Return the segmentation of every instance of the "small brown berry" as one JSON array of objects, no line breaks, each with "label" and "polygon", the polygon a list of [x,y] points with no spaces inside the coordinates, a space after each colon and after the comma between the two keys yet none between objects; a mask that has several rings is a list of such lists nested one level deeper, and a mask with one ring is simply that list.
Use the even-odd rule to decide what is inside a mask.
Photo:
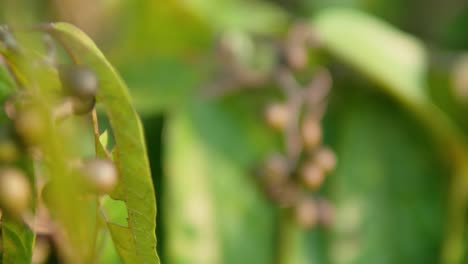
[{"label": "small brown berry", "polygon": [[315,161],[327,174],[335,169],[337,163],[337,159],[335,154],[334,153],[330,148],[326,147],[322,147],[316,152],[315,157]]},{"label": "small brown berry", "polygon": [[302,198],[296,205],[294,209],[294,217],[296,221],[301,227],[309,229],[313,227],[318,223],[319,219],[317,204],[316,203],[313,199],[309,198]]},{"label": "small brown berry", "polygon": [[92,111],[93,110],[96,103],[96,101],[95,97],[91,97],[93,98],[83,99],[73,98],[73,105],[72,110],[73,108],[73,113],[77,115],[83,115],[88,113]]},{"label": "small brown berry", "polygon": [[307,118],[304,122],[302,126],[302,136],[304,144],[308,149],[313,149],[317,147],[321,142],[322,138],[322,130],[320,122],[318,120],[310,118]]},{"label": "small brown berry", "polygon": [[265,114],[265,118],[267,122],[268,125],[275,129],[281,130],[285,128],[290,118],[290,112],[288,106],[284,104],[278,103],[274,103],[266,107]]},{"label": "small brown berry", "polygon": [[285,51],[287,59],[288,64],[292,69],[299,70],[303,69],[307,66],[308,62],[308,56],[307,41],[310,29],[305,23],[297,23],[291,27],[288,33],[285,45]]},{"label": "small brown berry", "polygon": [[313,162],[307,162],[302,168],[300,172],[300,176],[302,181],[306,187],[313,191],[316,190],[322,185],[325,178],[325,174],[323,169],[319,166]]},{"label": "small brown berry", "polygon": [[95,96],[97,92],[99,86],[99,82],[96,73],[90,69],[85,66],[75,65],[72,66],[68,65],[59,67],[59,76],[62,84],[65,90],[71,95],[81,98],[88,99]]},{"label": "small brown berry", "polygon": [[297,43],[293,44],[290,44],[286,46],[287,60],[288,64],[291,68],[296,70],[300,70],[306,67],[308,62],[308,55],[306,47],[304,45]]},{"label": "small brown berry", "polygon": [[4,211],[12,214],[18,216],[27,210],[31,197],[31,192],[29,182],[25,175],[19,170],[14,168],[0,168],[0,206]]},{"label": "small brown berry", "polygon": [[105,159],[99,158],[95,158],[84,161],[81,171],[85,179],[85,184],[93,190],[94,192],[102,194],[111,192],[116,186],[118,182],[118,174],[117,169],[112,161]]}]

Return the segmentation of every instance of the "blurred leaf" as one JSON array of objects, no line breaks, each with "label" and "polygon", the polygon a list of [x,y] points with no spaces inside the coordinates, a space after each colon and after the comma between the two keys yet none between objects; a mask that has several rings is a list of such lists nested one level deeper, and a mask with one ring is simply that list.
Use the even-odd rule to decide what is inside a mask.
[{"label": "blurred leaf", "polygon": [[222,0],[214,0],[210,1],[198,0],[184,0],[183,2],[190,7],[202,18],[217,31],[232,30],[238,30],[256,33],[274,33],[284,29],[288,18],[286,13],[278,7],[270,3],[263,1]]},{"label": "blurred leaf", "polygon": [[126,2],[122,6],[122,15],[120,23],[115,28],[116,37],[107,45],[110,45],[109,56],[116,65],[136,62],[151,59],[159,56],[182,57],[187,59],[194,58],[200,50],[210,47],[212,35],[208,25],[199,18],[185,5],[178,0],[168,0],[164,1],[136,1]]},{"label": "blurred leaf", "polygon": [[117,27],[116,37],[107,43],[110,61],[116,66],[127,84],[133,97],[135,106],[139,113],[146,116],[176,107],[186,99],[187,95],[200,86],[200,78],[207,72],[206,53],[211,52],[213,45],[213,33],[209,25],[200,18],[185,4],[178,0],[170,0],[166,1],[131,1],[124,4],[124,12]]},{"label": "blurred leaf", "polygon": [[173,108],[176,108],[186,100],[201,83],[201,76],[204,76],[203,67],[199,66],[204,62],[188,62],[176,57],[160,56],[162,57],[151,58],[138,62],[130,62],[119,67],[125,80],[130,86],[134,104],[139,114],[147,116],[159,112],[169,111]]},{"label": "blurred leaf", "polygon": [[116,164],[118,168],[120,179],[119,188],[120,192],[116,194],[114,198],[126,202],[128,217],[128,227],[121,226],[109,223],[109,228],[120,255],[125,263],[159,263],[156,248],[155,226],[156,202],[144,142],[142,128],[140,121],[130,102],[128,91],[122,80],[114,69],[95,45],[86,35],[73,26],[61,23],[51,25],[51,31],[55,36],[70,52],[76,63],[85,64],[95,71],[99,77],[101,86],[97,96],[97,102],[102,103],[109,117],[115,141]]},{"label": "blurred leaf", "polygon": [[428,100],[425,89],[425,78],[427,63],[426,53],[421,43],[416,39],[373,17],[356,10],[343,8],[336,8],[323,10],[313,21],[313,27],[317,29],[325,48],[340,59],[351,65],[381,84],[391,94],[406,102],[417,103],[424,103]]},{"label": "blurred leaf", "polygon": [[[1,217],[1,229],[0,244],[2,244],[2,250],[0,255],[1,263],[8,264],[12,263],[24,264],[31,263],[33,244],[34,246],[35,234],[23,223],[5,213]],[[0,66],[0,102],[3,102],[6,97],[16,88],[11,77],[5,67]],[[3,126],[5,126],[7,121],[6,117],[2,111],[0,118]]]},{"label": "blurred leaf", "polygon": [[337,171],[331,175],[327,184],[327,191],[336,205],[336,222],[329,237],[329,255],[331,263],[343,264],[386,263],[438,263],[442,238],[444,231],[446,197],[449,178],[444,177],[448,170],[447,165],[439,161],[428,133],[422,126],[415,124],[414,119],[405,114],[391,101],[375,94],[358,88],[352,82],[342,80],[339,91],[331,105],[331,112],[327,118],[327,137],[336,150],[339,160]]},{"label": "blurred leaf", "polygon": [[[4,213],[1,219],[1,236],[0,236],[2,247],[2,251],[0,255],[1,263],[10,264],[10,263],[27,264],[31,263],[32,253],[32,249],[34,244],[35,236],[33,232],[24,224]],[[14,89],[14,84],[10,76],[4,67],[0,67],[0,101],[2,102]],[[6,121],[3,110],[0,119],[2,121],[2,125],[5,125]]]},{"label": "blurred leaf", "polygon": [[165,188],[165,211],[163,216],[168,224],[166,237],[167,241],[167,263],[272,263],[274,256],[274,218],[270,207],[266,204],[254,183],[253,176],[249,173],[258,158],[258,145],[250,144],[248,130],[223,106],[206,100],[195,99],[188,106],[173,114],[167,130],[167,176]]},{"label": "blurred leaf", "polygon": [[[56,69],[44,64],[39,67],[34,63],[41,63],[42,56],[33,42],[29,42],[21,38],[16,38],[22,40],[18,45],[20,52],[14,52],[8,48],[0,50],[13,75],[19,84],[17,88],[30,93],[32,89],[37,97],[30,97],[38,100],[32,109],[36,110],[42,119],[48,138],[40,142],[41,153],[49,158],[41,160],[41,166],[35,167],[42,173],[48,175],[50,181],[54,183],[51,188],[51,198],[48,204],[53,218],[60,224],[67,236],[63,241],[62,248],[66,248],[69,253],[62,256],[66,261],[73,260],[79,262],[85,262],[92,257],[95,237],[96,219],[97,208],[95,199],[79,200],[79,185],[76,177],[68,177],[70,174],[68,158],[71,153],[77,154],[82,148],[75,148],[77,140],[73,137],[78,134],[69,133],[72,123],[63,122],[60,132],[56,130],[52,116],[48,111],[54,99],[48,92],[59,87]],[[85,140],[78,145],[86,145]],[[30,175],[35,175],[29,168]],[[31,184],[36,182],[31,179]]]},{"label": "blurred leaf", "polygon": [[[444,113],[430,101],[425,91],[426,67],[426,55],[420,43],[411,37],[368,15],[349,9],[342,9],[338,8],[325,11],[316,18],[315,23],[326,48],[338,58],[344,61],[375,80],[390,94],[395,97],[417,116],[426,127],[438,144],[439,150],[443,157],[453,165],[453,183],[450,190],[449,209],[444,242],[442,248],[442,263],[461,263],[463,256],[464,230],[464,213],[467,209],[468,198],[466,194],[466,189],[468,178],[466,174],[467,150],[467,140],[460,128]],[[389,258],[390,263],[394,262]]]}]

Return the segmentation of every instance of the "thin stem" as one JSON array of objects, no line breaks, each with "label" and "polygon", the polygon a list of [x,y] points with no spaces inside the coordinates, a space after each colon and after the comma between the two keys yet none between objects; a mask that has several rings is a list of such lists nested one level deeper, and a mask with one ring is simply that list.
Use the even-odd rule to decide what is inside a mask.
[{"label": "thin stem", "polygon": [[299,131],[299,126],[300,114],[304,101],[302,94],[302,90],[300,84],[296,80],[293,75],[288,69],[283,67],[278,70],[277,77],[277,81],[279,85],[282,89],[288,99],[288,107],[290,112],[289,115],[290,117],[286,126],[285,133],[285,140],[287,155],[291,164],[290,165],[291,167],[295,167],[298,161],[302,148],[301,139]]}]

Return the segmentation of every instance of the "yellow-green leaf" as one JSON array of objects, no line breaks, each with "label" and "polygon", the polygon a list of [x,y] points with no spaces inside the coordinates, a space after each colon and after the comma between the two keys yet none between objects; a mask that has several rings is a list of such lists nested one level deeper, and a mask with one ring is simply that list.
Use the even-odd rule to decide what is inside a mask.
[{"label": "yellow-green leaf", "polygon": [[132,105],[128,90],[120,76],[89,37],[72,25],[61,23],[51,24],[49,30],[65,47],[76,63],[86,65],[96,72],[99,77],[100,87],[97,96],[97,102],[102,104],[109,118],[115,142],[115,161],[120,175],[119,193],[113,198],[124,201],[127,207],[128,217],[128,227],[118,227],[109,223],[109,228],[120,256],[125,263],[160,263],[156,250],[156,238],[155,234],[156,218],[156,206],[155,195],[151,178],[141,122],[135,110]]}]

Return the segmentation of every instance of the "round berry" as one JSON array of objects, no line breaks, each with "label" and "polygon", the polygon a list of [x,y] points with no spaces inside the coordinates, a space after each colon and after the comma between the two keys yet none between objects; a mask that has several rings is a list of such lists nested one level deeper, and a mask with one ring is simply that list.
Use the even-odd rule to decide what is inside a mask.
[{"label": "round berry", "polygon": [[97,193],[108,193],[112,191],[116,186],[118,182],[118,174],[117,169],[113,163],[113,162],[107,159],[96,158],[84,161],[81,171],[85,179],[85,184],[92,190]]},{"label": "round berry", "polygon": [[41,112],[37,109],[33,108],[24,109],[16,114],[14,122],[14,125],[16,132],[26,145],[35,145],[41,142],[46,136],[47,130],[47,126],[45,118]]},{"label": "round berry", "polygon": [[301,179],[305,186],[311,190],[316,190],[322,185],[325,178],[325,174],[323,169],[313,162],[307,162],[302,168],[300,172],[300,175]]},{"label": "round berry", "polygon": [[307,118],[304,122],[302,126],[302,136],[304,145],[309,149],[313,149],[317,147],[321,142],[322,138],[322,129],[319,121],[315,119]]},{"label": "round berry", "polygon": [[322,147],[316,152],[315,157],[315,161],[327,174],[335,169],[337,163],[337,159],[335,154],[334,153],[330,148],[326,147]]},{"label": "round berry", "polygon": [[99,86],[99,82],[97,76],[94,71],[84,66],[63,66],[59,68],[59,75],[62,85],[67,93],[77,97],[82,98],[88,99],[95,96]]},{"label": "round berry", "polygon": [[72,105],[73,113],[77,115],[83,115],[88,113],[92,111],[93,110],[96,103],[95,97],[91,97],[93,98],[84,99],[72,98]]},{"label": "round berry", "polygon": [[19,215],[27,210],[31,197],[31,193],[30,186],[28,180],[24,174],[20,170],[13,168],[0,168],[0,207],[6,212],[8,212],[14,215]]},{"label": "round berry", "polygon": [[278,103],[274,103],[266,107],[265,113],[265,117],[267,124],[271,126],[272,128],[280,130],[285,128],[290,118],[290,112],[288,106],[284,104]]},{"label": "round berry", "polygon": [[295,217],[297,223],[302,227],[306,228],[310,228],[314,227],[318,223],[319,219],[317,204],[316,203],[313,199],[309,198],[304,198],[300,200],[299,200],[294,209],[294,219]]},{"label": "round berry", "polygon": [[287,52],[287,59],[288,65],[292,68],[296,70],[300,70],[306,67],[308,62],[308,55],[307,50],[305,46],[298,43],[299,44],[292,44],[288,45],[286,49],[287,49],[286,54]]}]

